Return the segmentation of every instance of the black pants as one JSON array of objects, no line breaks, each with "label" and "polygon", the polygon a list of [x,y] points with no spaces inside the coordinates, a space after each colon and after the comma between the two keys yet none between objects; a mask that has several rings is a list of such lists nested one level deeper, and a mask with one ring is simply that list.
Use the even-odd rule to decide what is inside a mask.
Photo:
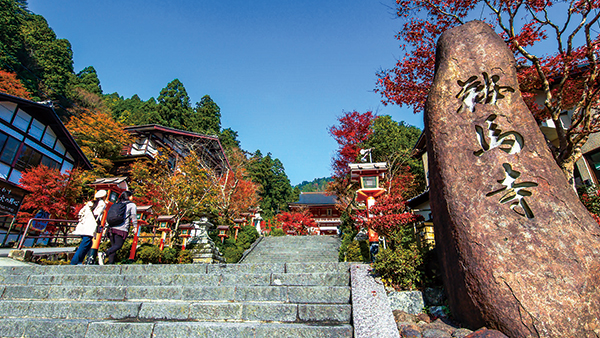
[{"label": "black pants", "polygon": [[114,264],[116,253],[119,249],[121,249],[124,243],[125,239],[126,238],[109,230],[108,235],[109,238],[111,243],[111,246],[105,253],[108,258],[108,264]]}]

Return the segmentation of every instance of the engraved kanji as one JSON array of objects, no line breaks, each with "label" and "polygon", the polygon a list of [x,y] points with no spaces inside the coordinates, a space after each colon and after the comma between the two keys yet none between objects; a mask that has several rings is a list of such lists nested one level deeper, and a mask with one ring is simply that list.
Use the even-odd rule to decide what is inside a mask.
[{"label": "engraved kanji", "polygon": [[485,121],[487,125],[486,131],[483,127],[476,125],[475,127],[478,141],[482,149],[474,152],[474,155],[480,156],[487,151],[495,148],[499,148],[503,151],[509,154],[516,154],[522,150],[524,143],[524,139],[520,134],[514,131],[502,132],[502,130],[498,128],[498,125],[494,122],[497,116],[492,113]]},{"label": "engraved kanji", "polygon": [[532,194],[529,190],[525,190],[525,188],[535,187],[539,185],[534,182],[523,182],[517,183],[517,180],[521,174],[520,172],[513,170],[510,164],[504,162],[503,166],[505,173],[504,179],[498,180],[496,181],[505,187],[500,188],[485,195],[488,197],[501,193],[503,193],[499,200],[500,203],[509,205],[511,210],[520,215],[530,219],[535,217],[533,213],[526,202],[525,197],[531,196]]},{"label": "engraved kanji", "polygon": [[460,99],[462,103],[457,112],[460,112],[465,106],[472,113],[476,103],[489,104],[496,104],[497,101],[505,97],[504,92],[514,92],[515,90],[508,86],[500,86],[498,83],[500,76],[496,75],[489,76],[487,72],[482,72],[483,82],[479,80],[477,76],[472,76],[464,82],[460,80],[456,81],[461,88],[456,97]]}]

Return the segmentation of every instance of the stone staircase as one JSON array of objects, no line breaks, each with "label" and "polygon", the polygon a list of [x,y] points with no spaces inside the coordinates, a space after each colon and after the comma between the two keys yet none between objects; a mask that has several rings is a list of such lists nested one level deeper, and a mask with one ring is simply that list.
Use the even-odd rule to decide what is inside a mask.
[{"label": "stone staircase", "polygon": [[[303,263],[269,261],[262,263],[221,264],[80,266],[34,266],[0,267],[0,337],[257,337],[353,337],[353,329],[351,323],[352,313],[349,264],[319,261]],[[285,260],[292,260],[293,254],[279,254]]]},{"label": "stone staircase", "polygon": [[264,237],[258,246],[255,247],[243,260],[244,263],[283,262],[338,262],[338,252],[341,242],[338,236],[282,236],[280,237]]}]

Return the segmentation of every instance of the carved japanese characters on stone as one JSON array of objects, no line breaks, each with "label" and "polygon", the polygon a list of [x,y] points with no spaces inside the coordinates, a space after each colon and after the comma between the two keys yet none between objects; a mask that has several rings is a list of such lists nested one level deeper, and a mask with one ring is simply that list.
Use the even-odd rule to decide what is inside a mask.
[{"label": "carved japanese characters on stone", "polygon": [[531,192],[523,188],[539,186],[534,182],[521,182],[517,183],[517,180],[521,174],[520,172],[513,170],[510,164],[504,163],[502,166],[505,173],[505,177],[497,181],[499,183],[504,187],[486,194],[489,197],[501,193],[505,193],[500,197],[499,202],[503,204],[507,203],[514,212],[522,216],[529,218],[533,218],[535,216],[526,202],[525,197],[531,196]]},{"label": "carved japanese characters on stone", "polygon": [[496,75],[489,76],[487,72],[482,72],[483,82],[479,80],[477,76],[472,76],[464,82],[460,80],[456,81],[461,88],[460,92],[455,96],[462,101],[462,104],[456,112],[459,112],[466,107],[472,113],[476,103],[487,104],[495,104],[500,99],[504,98],[503,92],[514,92],[514,89],[508,86],[500,86],[498,83],[500,76]]},{"label": "carved japanese characters on stone", "polygon": [[499,148],[503,151],[509,154],[514,154],[520,152],[523,147],[524,143],[523,137],[518,133],[514,131],[510,131],[503,133],[502,131],[494,121],[498,116],[492,113],[485,121],[487,125],[486,130],[480,126],[476,126],[476,132],[479,143],[481,145],[481,149],[474,152],[474,155],[480,156],[487,151],[495,148]]}]

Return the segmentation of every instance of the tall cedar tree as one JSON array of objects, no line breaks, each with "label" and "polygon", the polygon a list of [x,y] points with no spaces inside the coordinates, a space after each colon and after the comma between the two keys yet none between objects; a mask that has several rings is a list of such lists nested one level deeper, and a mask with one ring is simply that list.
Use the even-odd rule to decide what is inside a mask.
[{"label": "tall cedar tree", "polygon": [[[429,88],[433,81],[435,58],[435,44],[440,35],[445,31],[475,17],[486,20],[505,40],[517,59],[517,67],[521,92],[531,111],[538,120],[551,119],[557,127],[558,146],[548,143],[556,161],[569,181],[573,182],[574,163],[582,156],[581,149],[591,134],[600,130],[598,115],[600,91],[598,76],[599,36],[595,27],[600,17],[600,2],[589,0],[575,0],[554,2],[543,0],[451,0],[447,1],[431,0],[397,0],[397,14],[404,22],[403,27],[396,36],[404,53],[393,69],[380,71],[376,90],[382,94],[384,104],[412,105],[415,112],[422,112]],[[572,124],[564,127],[560,120],[561,113],[572,110]],[[541,94],[544,104],[538,105],[534,99]]]},{"label": "tall cedar tree", "polygon": [[282,211],[286,211],[289,203],[297,201],[300,192],[293,189],[287,176],[283,165],[279,159],[273,159],[270,153],[265,156],[258,150],[251,159],[247,169],[252,181],[260,186],[259,195],[261,199],[260,206],[266,218],[270,218]]},{"label": "tall cedar tree", "polygon": [[177,79],[175,79],[168,84],[167,87],[162,89],[158,98],[158,108],[159,120],[153,122],[164,126],[174,128],[176,129],[189,130],[186,124],[192,112],[192,110],[189,96],[182,82]]}]

